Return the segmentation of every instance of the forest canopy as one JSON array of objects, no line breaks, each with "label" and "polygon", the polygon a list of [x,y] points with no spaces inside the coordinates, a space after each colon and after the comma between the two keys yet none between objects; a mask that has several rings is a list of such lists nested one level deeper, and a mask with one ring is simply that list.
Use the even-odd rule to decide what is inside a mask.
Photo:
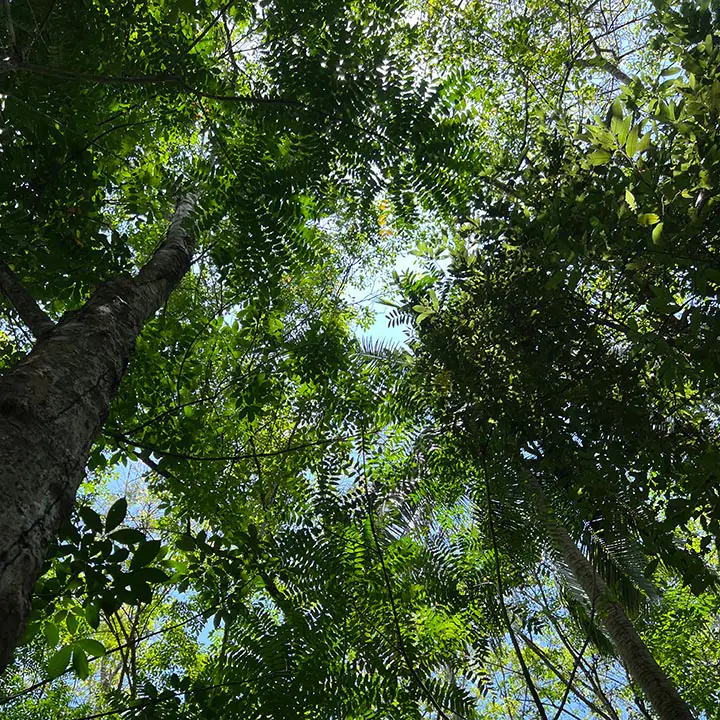
[{"label": "forest canopy", "polygon": [[2,0],[0,51],[0,717],[9,719],[341,719],[720,720],[720,509],[718,407],[720,384],[720,6],[714,0],[466,1],[213,0]]}]

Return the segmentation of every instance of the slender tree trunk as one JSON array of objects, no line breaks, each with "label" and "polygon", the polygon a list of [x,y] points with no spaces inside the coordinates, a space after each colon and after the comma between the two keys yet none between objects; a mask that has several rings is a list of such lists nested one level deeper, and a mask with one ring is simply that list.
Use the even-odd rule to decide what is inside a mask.
[{"label": "slender tree trunk", "polygon": [[118,278],[103,284],[80,310],[67,313],[51,331],[44,326],[38,342],[28,355],[0,379],[0,581],[0,672],[6,667],[27,623],[33,589],[49,548],[61,524],[69,517],[93,442],[100,433],[143,326],[164,303],[189,268],[194,245],[193,236],[183,225],[194,210],[195,197],[186,195],[176,209],[165,241],[134,278]]},{"label": "slender tree trunk", "polygon": [[693,720],[693,716],[671,681],[657,663],[620,604],[614,600],[605,582],[595,571],[592,565],[579,549],[563,526],[554,519],[546,504],[544,496],[538,483],[532,483],[538,506],[544,514],[549,537],[556,550],[595,608],[595,615],[601,621],[633,679],[645,694],[660,720]]}]

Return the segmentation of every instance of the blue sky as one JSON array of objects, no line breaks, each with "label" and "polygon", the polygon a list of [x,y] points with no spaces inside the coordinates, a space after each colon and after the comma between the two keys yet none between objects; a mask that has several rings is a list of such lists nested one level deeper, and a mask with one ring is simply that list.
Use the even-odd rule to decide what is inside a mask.
[{"label": "blue sky", "polygon": [[416,256],[407,253],[397,257],[392,267],[387,267],[371,279],[362,288],[354,288],[347,295],[348,299],[355,302],[361,301],[365,298],[372,298],[365,303],[375,315],[375,322],[366,330],[358,331],[358,337],[382,341],[395,344],[401,344],[405,343],[407,325],[403,324],[390,327],[388,315],[392,308],[377,301],[381,297],[387,297],[392,299],[393,291],[388,287],[393,270],[400,274],[408,270],[422,270],[421,266]]}]

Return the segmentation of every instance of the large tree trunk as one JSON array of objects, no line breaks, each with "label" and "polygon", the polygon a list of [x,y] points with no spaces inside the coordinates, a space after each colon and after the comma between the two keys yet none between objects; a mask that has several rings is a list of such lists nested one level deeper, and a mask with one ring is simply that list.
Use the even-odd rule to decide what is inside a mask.
[{"label": "large tree trunk", "polygon": [[557,552],[593,605],[595,615],[603,625],[631,676],[647,697],[660,720],[693,720],[690,709],[682,699],[671,681],[655,660],[620,604],[614,600],[607,586],[561,524],[555,520],[547,506],[539,484],[533,483],[538,505],[545,515],[546,525],[550,539]]},{"label": "large tree trunk", "polygon": [[68,313],[50,332],[44,331],[32,351],[0,379],[0,567],[0,672],[6,667],[26,625],[34,586],[49,548],[61,524],[69,517],[92,444],[100,433],[143,326],[164,303],[189,268],[194,245],[192,234],[183,225],[194,210],[195,197],[186,195],[176,209],[165,241],[136,277],[115,279],[103,284],[80,310]]}]

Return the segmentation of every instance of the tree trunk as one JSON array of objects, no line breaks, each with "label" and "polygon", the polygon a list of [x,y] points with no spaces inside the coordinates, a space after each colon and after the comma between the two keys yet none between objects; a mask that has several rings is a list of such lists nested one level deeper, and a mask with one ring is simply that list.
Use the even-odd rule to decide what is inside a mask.
[{"label": "tree trunk", "polygon": [[44,333],[30,353],[0,379],[0,591],[0,672],[6,667],[27,623],[33,590],[49,548],[60,526],[69,517],[93,442],[100,433],[143,326],[164,303],[189,268],[194,245],[193,236],[183,225],[194,210],[195,198],[189,194],[177,206],[165,241],[134,278],[118,278],[103,284],[80,310],[68,312],[49,333]]},{"label": "tree trunk", "polygon": [[615,647],[633,679],[642,690],[661,720],[693,720],[689,707],[682,699],[671,681],[657,663],[620,604],[614,600],[605,582],[595,571],[592,565],[579,549],[563,526],[556,521],[547,507],[542,491],[538,483],[533,483],[538,505],[545,517],[546,525],[551,542],[595,609],[595,614],[605,627]]}]

